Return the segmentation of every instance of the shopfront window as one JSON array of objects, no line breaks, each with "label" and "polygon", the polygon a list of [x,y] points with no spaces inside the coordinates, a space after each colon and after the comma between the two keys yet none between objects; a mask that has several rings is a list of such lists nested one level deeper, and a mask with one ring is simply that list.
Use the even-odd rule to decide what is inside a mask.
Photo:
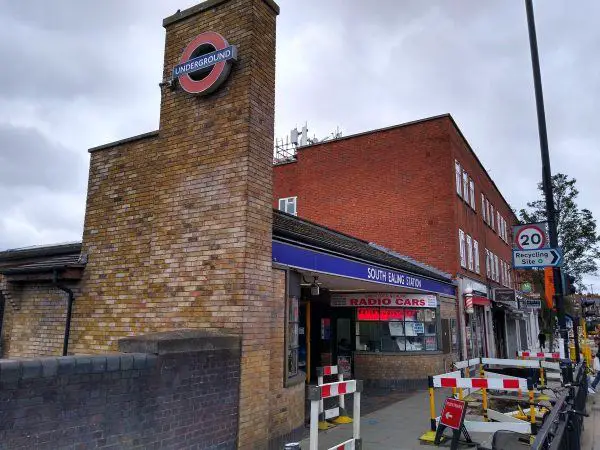
[{"label": "shopfront window", "polygon": [[374,307],[357,308],[356,314],[357,324],[357,350],[380,352],[435,351],[439,349],[438,334],[438,313],[437,308],[422,308],[418,309]]},{"label": "shopfront window", "polygon": [[298,373],[298,361],[299,339],[298,340],[299,332],[299,314],[298,297],[290,297],[288,300],[288,312],[287,335],[287,372],[288,378],[296,376]]}]

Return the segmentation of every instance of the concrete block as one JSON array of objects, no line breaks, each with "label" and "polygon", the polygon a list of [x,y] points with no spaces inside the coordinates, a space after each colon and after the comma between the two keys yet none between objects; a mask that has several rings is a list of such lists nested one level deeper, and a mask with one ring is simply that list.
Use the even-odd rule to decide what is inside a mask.
[{"label": "concrete block", "polygon": [[0,360],[0,381],[4,383],[8,383],[18,381],[21,376],[21,367],[19,361],[9,360]]},{"label": "concrete block", "polygon": [[58,373],[58,358],[43,358],[40,359],[42,367],[42,377],[55,377]]},{"label": "concrete block", "polygon": [[107,367],[107,358],[104,356],[95,356],[91,358],[92,373],[98,373],[105,372]]},{"label": "concrete block", "polygon": [[118,371],[120,368],[120,361],[121,359],[120,355],[108,355],[106,358],[106,371],[112,372],[114,371]]},{"label": "concrete block", "polygon": [[22,379],[28,379],[37,378],[41,377],[42,373],[42,365],[40,359],[35,359],[33,360],[25,360],[21,362],[21,368],[22,374],[21,372]]},{"label": "concrete block", "polygon": [[58,358],[58,375],[70,375],[75,373],[75,365],[76,367],[75,357],[69,356],[65,356],[67,357],[62,357]]},{"label": "concrete block", "polygon": [[120,358],[120,367],[122,371],[128,371],[133,369],[133,364],[134,362],[133,355],[121,355]]}]

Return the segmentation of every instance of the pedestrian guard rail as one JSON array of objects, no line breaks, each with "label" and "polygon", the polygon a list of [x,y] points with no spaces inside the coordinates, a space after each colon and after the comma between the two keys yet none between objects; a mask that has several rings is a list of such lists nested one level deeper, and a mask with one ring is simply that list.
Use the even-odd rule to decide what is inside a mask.
[{"label": "pedestrian guard rail", "polygon": [[583,426],[583,419],[586,415],[585,410],[588,390],[587,368],[585,362],[576,366],[573,378],[574,382],[568,385],[566,390],[560,395],[532,443],[531,450],[548,450],[581,449],[581,437]]},{"label": "pedestrian guard rail", "polygon": [[321,402],[325,399],[337,396],[353,394],[353,431],[352,438],[346,440],[330,448],[329,450],[360,450],[362,447],[362,442],[360,436],[360,407],[362,387],[362,381],[358,380],[349,380],[330,383],[324,383],[320,385],[308,387],[308,398],[311,404],[310,415],[310,427],[309,450],[318,450],[319,426],[318,427],[321,406]]}]

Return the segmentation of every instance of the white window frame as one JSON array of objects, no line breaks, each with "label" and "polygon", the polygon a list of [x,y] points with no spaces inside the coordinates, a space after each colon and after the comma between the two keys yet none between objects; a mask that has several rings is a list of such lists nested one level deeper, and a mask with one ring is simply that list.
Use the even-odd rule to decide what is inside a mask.
[{"label": "white window frame", "polygon": [[490,226],[494,231],[494,218],[495,220],[494,208],[492,204],[490,202]]},{"label": "white window frame", "polygon": [[501,216],[499,212],[500,211],[496,211],[496,222],[497,232],[500,237],[501,235]]},{"label": "white window frame", "polygon": [[501,285],[505,285],[504,268],[504,262],[501,258],[499,261],[500,267],[500,283]]},{"label": "white window frame", "polygon": [[463,230],[459,228],[459,243],[460,259],[460,263],[461,267],[466,268],[466,259],[465,238],[465,234]]},{"label": "white window frame", "polygon": [[469,202],[469,186],[468,181],[469,177],[467,172],[463,169],[462,181],[463,183],[463,197],[464,201],[468,204]]},{"label": "white window frame", "polygon": [[460,164],[456,159],[455,161],[455,173],[456,191],[459,196],[462,197],[462,168]]},{"label": "white window frame", "polygon": [[495,281],[498,282],[499,280],[499,268],[498,259],[497,255],[493,254],[494,259],[495,277]]},{"label": "white window frame", "polygon": [[[279,210],[295,216],[297,216],[297,197],[295,196],[293,197],[280,198],[278,202]],[[289,212],[287,208],[291,205],[293,205],[293,212]]]},{"label": "white window frame", "polygon": [[469,179],[470,205],[473,210],[476,210],[475,191],[474,181],[470,178]]},{"label": "white window frame", "polygon": [[471,271],[475,270],[474,269],[473,262],[473,255],[472,238],[471,236],[467,234],[466,237],[467,262],[468,269]]},{"label": "white window frame", "polygon": [[489,224],[490,222],[490,206],[489,199],[486,198],[486,223]]},{"label": "white window frame", "polygon": [[474,239],[473,240],[473,248],[474,264],[474,268],[475,272],[479,274],[480,272],[479,248],[478,241]]},{"label": "white window frame", "polygon": [[489,251],[486,247],[485,251],[486,263],[486,276],[491,279],[491,272],[490,253]]},{"label": "white window frame", "polygon": [[486,199],[484,194],[482,192],[481,194],[481,203],[482,217],[484,222],[488,221],[487,220],[486,209]]}]

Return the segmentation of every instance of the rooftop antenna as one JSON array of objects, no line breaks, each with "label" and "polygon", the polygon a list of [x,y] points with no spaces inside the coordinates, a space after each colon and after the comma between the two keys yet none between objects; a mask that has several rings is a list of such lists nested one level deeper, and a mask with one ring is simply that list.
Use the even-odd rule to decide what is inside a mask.
[{"label": "rooftop antenna", "polygon": [[308,131],[307,124],[305,121],[305,125],[302,127],[302,131],[300,141],[300,146],[304,146],[307,145],[308,137]]},{"label": "rooftop antenna", "polygon": [[299,133],[297,129],[297,127],[296,127],[290,131],[290,139],[292,144],[297,146],[298,145],[298,141]]}]

